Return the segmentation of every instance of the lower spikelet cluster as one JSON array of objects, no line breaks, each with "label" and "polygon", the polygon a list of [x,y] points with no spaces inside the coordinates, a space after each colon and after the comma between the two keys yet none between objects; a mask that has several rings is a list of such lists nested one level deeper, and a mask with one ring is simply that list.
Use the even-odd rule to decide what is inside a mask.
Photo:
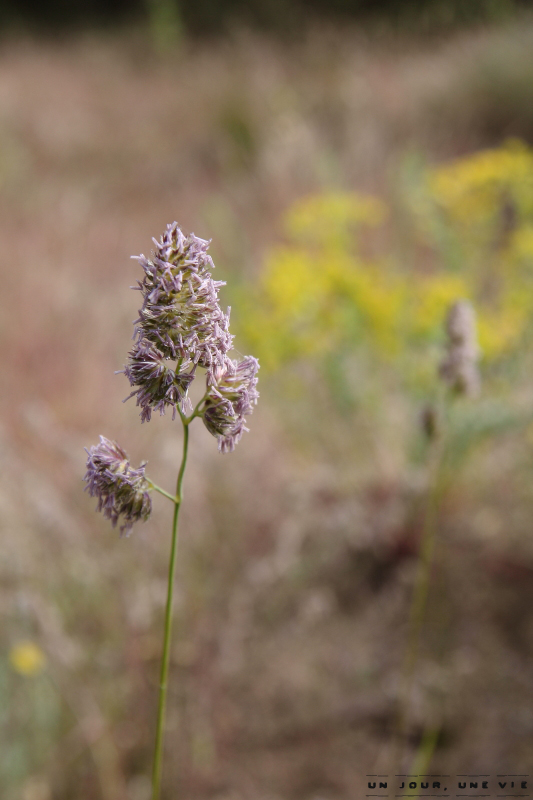
[{"label": "lower spikelet cluster", "polygon": [[111,520],[114,528],[120,519],[123,523],[119,529],[128,536],[134,523],[140,520],[146,521],[150,515],[152,508],[151,498],[149,493],[150,485],[145,476],[145,462],[137,469],[132,468],[126,452],[115,442],[100,435],[100,443],[88,449],[87,470],[84,479],[87,483],[86,489],[90,495],[98,498],[97,510],[103,512],[105,517]]},{"label": "lower spikelet cluster", "polygon": [[159,411],[161,415],[165,413],[165,407],[170,406],[173,410],[174,419],[178,406],[184,413],[190,410],[190,403],[188,399],[188,388],[194,377],[194,370],[190,368],[190,361],[184,367],[182,362],[179,369],[173,368],[168,357],[148,340],[142,338],[130,353],[128,363],[124,369],[124,373],[132,386],[138,387],[127,397],[137,396],[137,404],[141,409],[141,422],[150,421],[152,411]]},{"label": "lower spikelet cluster", "polygon": [[227,357],[222,366],[216,368],[208,378],[208,389],[203,412],[203,421],[208,431],[217,437],[219,449],[222,453],[233,451],[244,431],[248,430],[245,426],[245,416],[251,414],[259,396],[256,389],[257,381],[256,375],[259,368],[258,360],[251,356],[247,356],[239,362],[234,361]]}]

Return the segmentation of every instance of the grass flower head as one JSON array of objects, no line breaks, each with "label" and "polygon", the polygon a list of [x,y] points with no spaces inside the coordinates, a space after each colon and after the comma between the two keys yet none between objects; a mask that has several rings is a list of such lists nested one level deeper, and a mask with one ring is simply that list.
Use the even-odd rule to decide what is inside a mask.
[{"label": "grass flower head", "polygon": [[214,264],[208,253],[209,242],[191,234],[185,235],[175,222],[169,225],[159,242],[154,239],[155,249],[150,260],[143,255],[136,257],[146,273],[136,288],[141,291],[143,301],[135,327],[134,336],[136,343],[129,355],[129,361],[124,371],[134,389],[131,396],[136,395],[143,422],[150,419],[152,410],[158,410],[162,414],[167,406],[173,407],[173,417],[178,407],[185,413],[188,409],[188,389],[198,365],[210,371],[223,365],[225,356],[232,345],[233,338],[229,332],[229,307],[224,314],[218,302],[218,290],[225,282],[214,281],[211,274]]},{"label": "grass flower head", "polygon": [[459,394],[474,396],[479,393],[480,379],[478,368],[479,350],[476,333],[476,317],[474,309],[470,302],[462,300],[456,302],[450,307],[446,321],[446,331],[448,339],[446,355],[440,366],[440,373],[443,379]]},{"label": "grass flower head", "polygon": [[100,435],[100,443],[88,449],[87,470],[84,480],[88,483],[86,489],[90,495],[98,498],[97,511],[103,511],[105,517],[111,520],[114,528],[121,518],[122,523],[120,531],[128,536],[134,523],[140,520],[146,521],[150,515],[152,508],[150,493],[151,486],[145,477],[145,462],[137,469],[132,468],[126,452],[116,443]]}]

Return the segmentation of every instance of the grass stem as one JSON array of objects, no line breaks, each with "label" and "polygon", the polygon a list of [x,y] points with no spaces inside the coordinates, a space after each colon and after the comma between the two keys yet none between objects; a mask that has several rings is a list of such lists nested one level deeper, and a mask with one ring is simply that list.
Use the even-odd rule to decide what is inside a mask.
[{"label": "grass stem", "polygon": [[184,432],[182,460],[178,475],[175,498],[171,498],[174,502],[171,548],[168,575],[168,582],[164,629],[164,638],[160,677],[159,700],[156,735],[152,780],[152,800],[159,800],[160,795],[165,722],[168,678],[170,661],[172,625],[173,613],[173,597],[178,538],[178,526],[179,512],[182,500],[182,483],[187,461],[189,433],[189,422],[182,419]]}]

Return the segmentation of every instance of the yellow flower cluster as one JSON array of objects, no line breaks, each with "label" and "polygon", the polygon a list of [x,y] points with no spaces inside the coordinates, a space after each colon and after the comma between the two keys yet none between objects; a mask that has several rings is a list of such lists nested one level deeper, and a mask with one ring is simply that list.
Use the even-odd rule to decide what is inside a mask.
[{"label": "yellow flower cluster", "polygon": [[520,141],[511,141],[502,147],[484,151],[461,159],[450,165],[446,165],[432,171],[427,177],[431,193],[437,203],[448,215],[450,223],[468,243],[474,233],[480,233],[488,245],[492,227],[506,211],[506,203],[514,204],[516,215],[532,217],[533,211],[533,153]]},{"label": "yellow flower cluster", "polygon": [[480,342],[485,359],[493,359],[519,346],[533,316],[533,152],[521,143],[511,142],[500,148],[479,153],[424,172],[416,192],[406,199],[417,238],[412,247],[427,253],[425,260],[407,264],[396,254],[394,245],[382,246],[392,238],[387,235],[387,222],[394,215],[380,199],[351,192],[328,192],[302,199],[289,209],[285,221],[287,244],[274,248],[266,258],[264,269],[249,298],[248,311],[243,320],[244,334],[257,350],[266,369],[275,369],[297,358],[325,355],[339,349],[370,348],[375,355],[386,358],[408,351],[415,344],[431,343],[440,335],[447,308],[458,298],[471,299],[478,313]]},{"label": "yellow flower cluster", "polygon": [[465,277],[470,295],[479,310],[479,328],[480,342],[486,358],[497,357],[519,345],[533,314],[533,151],[519,141],[510,141],[502,147],[484,151],[430,171],[426,179],[427,197],[429,201],[421,218],[427,222],[433,217],[433,232],[440,226],[440,248],[434,238],[433,243],[439,251],[444,267],[454,265]]}]

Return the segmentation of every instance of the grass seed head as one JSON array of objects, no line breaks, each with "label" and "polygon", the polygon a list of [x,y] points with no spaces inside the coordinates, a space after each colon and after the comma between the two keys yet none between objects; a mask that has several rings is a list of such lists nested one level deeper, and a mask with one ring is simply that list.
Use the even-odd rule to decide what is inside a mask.
[{"label": "grass seed head", "polygon": [[151,514],[152,504],[149,492],[151,487],[145,476],[145,462],[137,469],[132,468],[126,452],[115,442],[100,435],[100,443],[88,449],[87,470],[84,479],[87,483],[86,489],[90,495],[98,498],[97,510],[103,512],[105,517],[111,520],[114,528],[121,519],[121,533],[129,535],[134,523],[140,520],[146,521]]}]

